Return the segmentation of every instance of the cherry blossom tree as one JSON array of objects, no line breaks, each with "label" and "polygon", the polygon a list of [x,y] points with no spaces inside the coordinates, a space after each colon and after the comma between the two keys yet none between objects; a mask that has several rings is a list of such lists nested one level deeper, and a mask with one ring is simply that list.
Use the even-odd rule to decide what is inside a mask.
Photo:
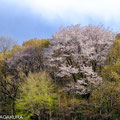
[{"label": "cherry blossom tree", "polygon": [[[45,59],[46,57],[45,63],[48,68],[49,68],[49,72],[52,73],[55,78],[60,78],[64,79],[64,77],[71,77],[73,81],[72,82],[67,89],[68,90],[74,90],[76,87],[76,92],[81,94],[85,94],[87,90],[86,87],[89,83],[94,85],[99,84],[102,80],[102,79],[98,74],[97,66],[98,67],[103,66],[106,59],[106,56],[108,53],[113,44],[115,38],[115,34],[109,30],[104,28],[101,26],[94,27],[96,26],[89,25],[85,27],[81,27],[80,25],[76,25],[74,26],[69,26],[64,28],[62,27],[61,26],[60,31],[53,35],[53,37],[51,41],[50,42],[50,47],[46,49],[45,49],[44,53]],[[80,74],[79,77],[76,75]]]}]

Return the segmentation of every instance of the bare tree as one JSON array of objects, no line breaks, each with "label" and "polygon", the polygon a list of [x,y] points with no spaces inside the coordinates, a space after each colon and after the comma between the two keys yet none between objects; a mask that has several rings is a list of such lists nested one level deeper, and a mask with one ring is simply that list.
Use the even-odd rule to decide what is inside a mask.
[{"label": "bare tree", "polygon": [[9,51],[13,48],[12,47],[18,42],[10,38],[5,36],[1,36],[0,39],[0,52],[4,53]]}]

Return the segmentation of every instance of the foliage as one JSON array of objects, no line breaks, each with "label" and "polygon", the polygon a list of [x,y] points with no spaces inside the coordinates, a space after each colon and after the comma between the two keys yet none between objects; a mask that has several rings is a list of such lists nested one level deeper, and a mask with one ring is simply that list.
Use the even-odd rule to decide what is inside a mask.
[{"label": "foliage", "polygon": [[11,51],[9,51],[13,54],[18,51],[23,49],[25,47],[23,47],[19,45],[14,45]]},{"label": "foliage", "polygon": [[115,37],[117,40],[120,39],[120,33],[119,33],[118,34],[117,33]]},{"label": "foliage", "polygon": [[22,82],[24,81],[24,77],[25,77],[23,73],[21,72],[17,73],[17,75],[15,76],[11,74],[8,70],[8,66],[7,65],[3,60],[1,64],[0,62],[0,104],[1,108],[0,113],[3,114],[10,114],[14,115],[15,113],[15,99],[18,92],[19,87],[21,83]]},{"label": "foliage", "polygon": [[[23,84],[25,76],[26,75],[28,75],[28,72],[31,71],[31,72],[36,71],[41,69],[40,65],[42,64],[41,61],[41,49],[38,48],[41,46],[37,47],[28,47],[16,45],[15,45],[11,47],[10,51],[4,53],[0,53],[0,95],[1,95],[0,99],[1,103],[0,104],[1,108],[0,113],[4,112],[3,111],[7,114],[15,114],[14,105],[15,107],[15,100],[16,96],[19,92],[19,88],[22,82]],[[44,41],[41,43],[45,44]],[[42,47],[42,44],[41,45]],[[9,109],[6,109],[7,108]]]},{"label": "foliage", "polygon": [[116,35],[116,40],[115,40],[113,45],[107,57],[106,64],[102,70],[102,76],[104,80],[112,81],[116,81],[120,80],[120,43],[119,34]]},{"label": "foliage", "polygon": [[29,40],[25,42],[24,41],[22,45],[26,47],[29,46],[36,46],[40,47],[45,48],[49,46],[49,39],[40,39],[42,40],[36,38]]},{"label": "foliage", "polygon": [[120,79],[120,59],[118,59],[117,62],[111,65],[105,66],[103,70],[102,71],[102,77],[105,79],[103,80],[114,81],[119,81]]},{"label": "foliage", "polygon": [[111,120],[120,119],[120,111],[119,113],[120,105],[120,83],[118,82],[107,82],[103,83],[97,88],[92,93],[89,99],[89,100],[83,102],[84,104],[83,103],[83,108],[81,110],[84,115],[91,120],[109,120],[107,119]]},{"label": "foliage", "polygon": [[26,114],[28,112],[32,113],[33,115],[35,114],[41,117],[41,119],[47,116],[41,116],[47,114],[50,116],[52,113],[56,104],[57,100],[57,96],[55,92],[55,86],[52,82],[51,84],[51,79],[47,73],[43,72],[40,73],[30,74],[29,75],[29,76],[23,85],[20,90],[21,90],[20,97],[18,97],[17,102],[16,100],[17,105],[16,109],[23,113],[24,114]]},{"label": "foliage", "polygon": [[119,58],[120,60],[120,40],[118,39],[116,40],[115,40],[111,50],[110,51],[107,58],[107,61],[106,61],[108,65],[114,64]]}]

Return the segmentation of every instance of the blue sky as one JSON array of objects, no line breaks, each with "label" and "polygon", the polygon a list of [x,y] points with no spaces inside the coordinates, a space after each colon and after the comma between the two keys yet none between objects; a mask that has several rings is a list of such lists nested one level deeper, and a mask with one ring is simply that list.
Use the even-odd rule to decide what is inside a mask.
[{"label": "blue sky", "polygon": [[49,38],[55,33],[58,31],[60,26],[66,26],[71,25],[80,24],[83,26],[90,24],[97,25],[103,24],[105,27],[110,29],[115,32],[120,32],[120,9],[119,4],[120,6],[120,0],[0,0],[0,36],[4,35],[12,38],[19,41],[18,43],[20,44],[24,41],[28,40],[32,38]]}]

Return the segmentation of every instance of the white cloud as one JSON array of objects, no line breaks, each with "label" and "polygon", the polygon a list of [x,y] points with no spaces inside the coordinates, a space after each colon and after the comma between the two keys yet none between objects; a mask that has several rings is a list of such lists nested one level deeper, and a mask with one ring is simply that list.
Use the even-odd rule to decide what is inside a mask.
[{"label": "white cloud", "polygon": [[85,20],[84,19],[89,16],[90,18],[95,19],[100,19],[105,22],[111,21],[111,20],[115,22],[119,22],[120,20],[120,0],[2,0],[5,2],[9,4],[14,4],[27,9],[33,13],[33,14],[37,14],[40,15],[49,20],[53,20],[57,18],[59,18],[66,21],[66,20],[70,21],[69,20],[74,23],[76,23],[81,19]]}]

